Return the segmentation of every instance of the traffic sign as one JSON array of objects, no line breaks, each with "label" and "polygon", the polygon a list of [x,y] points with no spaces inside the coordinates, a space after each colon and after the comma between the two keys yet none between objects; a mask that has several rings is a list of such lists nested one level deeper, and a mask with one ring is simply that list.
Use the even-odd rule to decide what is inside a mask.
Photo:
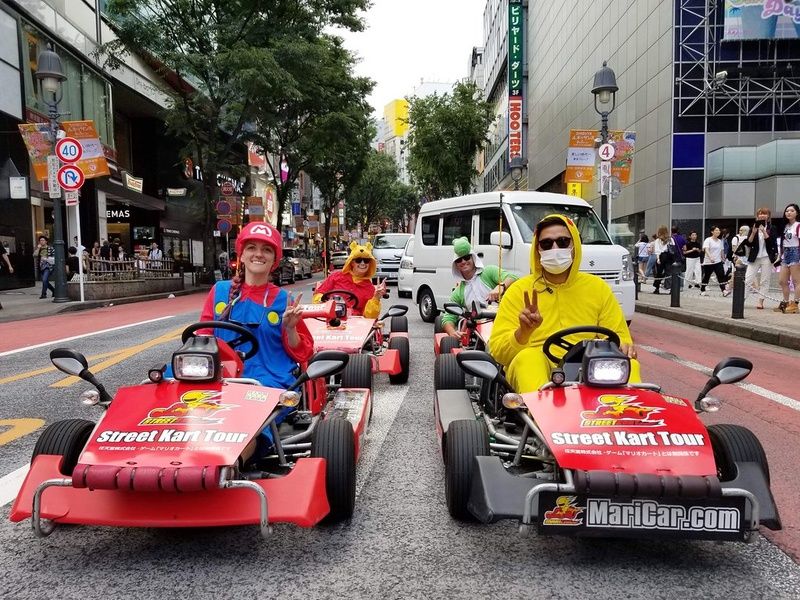
[{"label": "traffic sign", "polygon": [[227,182],[222,183],[221,188],[221,193],[225,196],[232,196],[235,192],[235,188],[231,182],[225,181]]},{"label": "traffic sign", "polygon": [[230,232],[232,228],[232,224],[230,220],[226,219],[219,219],[217,223],[216,229],[222,234],[226,234]]},{"label": "traffic sign", "polygon": [[58,170],[58,182],[63,190],[78,190],[83,184],[85,179],[83,171],[75,165],[65,165]]},{"label": "traffic sign", "polygon": [[609,161],[613,159],[615,155],[615,146],[609,143],[605,143],[600,146],[598,150],[598,154],[603,161]]},{"label": "traffic sign", "polygon": [[65,202],[65,206],[78,206],[79,202],[79,191],[66,191],[64,195]]},{"label": "traffic sign", "polygon": [[61,161],[65,163],[74,163],[80,160],[83,154],[83,149],[81,144],[77,139],[70,137],[65,137],[58,141],[55,148],[56,154]]},{"label": "traffic sign", "polygon": [[57,156],[53,155],[47,155],[48,179],[48,192],[50,198],[61,198],[61,188],[59,185],[58,172],[59,174],[59,160]]}]

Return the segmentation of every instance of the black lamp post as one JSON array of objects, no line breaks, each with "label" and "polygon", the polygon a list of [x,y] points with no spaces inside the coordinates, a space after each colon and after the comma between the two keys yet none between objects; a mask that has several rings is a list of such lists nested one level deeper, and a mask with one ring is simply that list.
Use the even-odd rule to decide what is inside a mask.
[{"label": "black lamp post", "polygon": [[520,156],[515,156],[510,163],[511,177],[514,184],[514,189],[515,191],[519,190],[519,183],[527,166],[527,159]]},{"label": "black lamp post", "polygon": [[[48,114],[50,122],[50,132],[52,147],[52,158],[48,157],[48,165],[55,157],[55,147],[57,140],[59,128],[58,119],[61,115],[58,111],[58,106],[63,96],[62,83],[67,79],[63,72],[62,64],[58,55],[50,49],[41,50],[37,58],[37,69],[34,75],[39,82],[40,92],[40,97],[48,109]],[[63,233],[61,191],[60,186],[56,185],[54,190],[52,185],[49,192],[53,205],[54,230],[55,274],[55,290],[53,302],[60,303],[67,302],[65,270],[65,246]]]},{"label": "black lamp post", "polygon": [[[608,143],[608,115],[615,109],[615,95],[618,89],[614,72],[604,60],[602,67],[594,74],[594,84],[591,91],[594,96],[594,106],[595,110],[601,117],[601,144]],[[609,224],[608,203],[608,193],[603,185],[601,188],[601,221],[607,228]],[[610,101],[612,107],[606,111],[606,107]],[[602,107],[598,108],[598,101]]]}]

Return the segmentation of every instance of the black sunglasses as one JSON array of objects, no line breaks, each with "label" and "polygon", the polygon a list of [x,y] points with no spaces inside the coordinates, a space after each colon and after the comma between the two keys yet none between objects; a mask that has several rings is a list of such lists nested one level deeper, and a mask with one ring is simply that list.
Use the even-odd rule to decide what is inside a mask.
[{"label": "black sunglasses", "polygon": [[370,259],[366,258],[354,258],[353,261],[355,263],[361,264],[365,264],[370,262]]},{"label": "black sunglasses", "polygon": [[454,260],[454,264],[459,264],[464,261],[470,260],[473,257],[470,255],[464,255],[466,256],[459,257]]},{"label": "black sunglasses", "polygon": [[553,239],[540,239],[539,244],[540,248],[544,250],[548,250],[552,249],[554,244],[558,246],[558,248],[565,249],[569,247],[572,240],[570,237],[560,237]]}]

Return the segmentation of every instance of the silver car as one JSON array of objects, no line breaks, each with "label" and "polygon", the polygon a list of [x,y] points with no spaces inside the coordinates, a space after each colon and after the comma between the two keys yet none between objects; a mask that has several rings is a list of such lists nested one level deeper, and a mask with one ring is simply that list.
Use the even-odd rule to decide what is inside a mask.
[{"label": "silver car", "polygon": [[343,268],[349,255],[349,251],[334,251],[331,255],[331,259],[330,268],[337,269]]},{"label": "silver car", "polygon": [[398,296],[401,297],[411,298],[413,294],[413,283],[412,279],[413,273],[413,258],[414,238],[410,238],[407,242],[401,257],[398,273]]}]

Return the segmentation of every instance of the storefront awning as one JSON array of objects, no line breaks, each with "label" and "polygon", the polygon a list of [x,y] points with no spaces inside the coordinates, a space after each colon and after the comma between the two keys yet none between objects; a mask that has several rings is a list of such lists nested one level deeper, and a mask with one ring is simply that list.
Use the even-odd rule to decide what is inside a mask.
[{"label": "storefront awning", "polygon": [[95,184],[98,190],[104,191],[109,199],[119,202],[130,204],[148,210],[153,210],[164,211],[166,206],[165,201],[142,193],[136,192],[125,187],[122,182],[108,177],[104,177],[95,179]]}]

